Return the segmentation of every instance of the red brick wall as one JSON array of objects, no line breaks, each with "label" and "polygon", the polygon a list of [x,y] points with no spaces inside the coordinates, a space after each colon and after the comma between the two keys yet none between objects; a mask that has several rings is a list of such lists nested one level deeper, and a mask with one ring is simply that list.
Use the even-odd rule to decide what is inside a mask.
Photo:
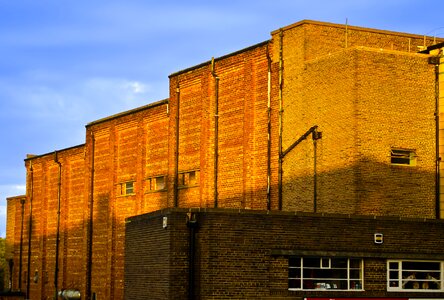
[{"label": "red brick wall", "polygon": [[[267,108],[268,98],[268,62],[267,58],[268,44],[264,43],[247,50],[214,61],[214,75],[213,77],[211,63],[206,63],[193,69],[185,70],[170,76],[170,100],[171,108],[170,129],[170,145],[175,145],[175,120],[177,105],[177,85],[180,91],[179,120],[179,172],[196,169],[200,170],[199,190],[180,191],[180,207],[214,207],[214,170],[216,83],[214,76],[218,77],[218,169],[218,207],[247,208],[267,208],[267,132],[268,112]],[[275,92],[272,101],[272,117],[275,121],[277,114]],[[271,160],[274,164],[277,160],[277,148],[274,144]],[[170,169],[174,169],[174,153],[170,152]],[[273,170],[272,184],[276,186],[277,172]],[[277,142],[277,132],[275,127],[271,139]],[[276,203],[277,190],[274,190],[273,199]],[[272,79],[275,84],[276,76]]]},{"label": "red brick wall", "polygon": [[[144,188],[148,177],[167,174],[166,163],[168,152],[168,146],[166,138],[167,124],[167,102],[163,101],[150,105],[145,109],[140,109],[120,117],[90,124],[87,128],[87,157],[85,167],[90,170],[94,160],[94,177],[92,190],[94,194],[92,241],[92,275],[91,290],[98,298],[123,299],[124,238],[125,218],[142,213],[156,210],[166,205],[166,192],[150,192]],[[134,194],[126,195],[120,195],[120,183],[134,181]]]},{"label": "red brick wall", "polygon": [[[24,209],[22,277],[21,287],[23,292],[27,291],[29,283],[30,294],[32,299],[40,299],[54,294],[55,258],[57,227],[59,168],[54,159],[54,153],[45,155],[26,160],[27,176],[27,194]],[[62,167],[61,175],[59,247],[60,247],[58,265],[59,269],[58,288],[74,288],[84,291],[85,285],[85,243],[83,238],[84,226],[84,211],[86,196],[84,166],[84,146],[83,145],[59,151],[56,156]],[[18,234],[21,228],[16,222],[14,245],[16,265],[18,268],[20,238]],[[31,202],[32,200],[32,223],[31,244],[30,279],[28,284],[28,267],[29,231]],[[21,219],[21,211],[19,202],[16,202],[16,220]],[[18,273],[14,278],[13,286],[18,287]]]}]

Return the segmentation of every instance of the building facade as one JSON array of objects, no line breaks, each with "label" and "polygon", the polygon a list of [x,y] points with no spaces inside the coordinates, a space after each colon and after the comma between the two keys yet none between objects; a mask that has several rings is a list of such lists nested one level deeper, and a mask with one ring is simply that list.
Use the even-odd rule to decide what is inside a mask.
[{"label": "building facade", "polygon": [[[310,21],[302,21],[271,33],[270,40],[170,75],[170,95],[167,99],[86,124],[85,144],[47,154],[26,157],[27,195],[8,198],[7,252],[15,266],[12,275],[13,289],[22,291],[30,299],[45,299],[63,291],[78,292],[85,299],[222,299],[329,297],[444,296],[442,244],[442,221],[440,155],[440,107],[442,96],[442,40],[416,35]],[[434,287],[427,290],[405,285],[403,266],[418,275],[417,284]],[[381,232],[389,241],[378,244]],[[356,275],[344,278],[336,272]],[[427,278],[426,269],[437,281]],[[421,242],[423,247],[411,248]],[[397,272],[400,278],[390,277]]]}]

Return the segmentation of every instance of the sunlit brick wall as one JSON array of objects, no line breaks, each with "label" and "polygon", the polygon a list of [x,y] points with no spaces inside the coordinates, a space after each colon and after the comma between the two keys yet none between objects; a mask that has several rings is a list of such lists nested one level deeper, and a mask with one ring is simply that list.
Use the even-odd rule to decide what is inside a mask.
[{"label": "sunlit brick wall", "polygon": [[[316,160],[316,211],[323,212],[381,215],[390,215],[434,217],[434,149],[435,145],[434,124],[434,69],[427,64],[427,55],[414,54],[424,40],[412,35],[337,25],[320,24],[315,22],[302,22],[272,33],[274,60],[278,59],[281,50],[283,82],[282,96],[283,110],[283,150],[285,150],[312,126],[318,125],[323,137],[318,142]],[[309,136],[288,154],[283,161],[283,206],[284,210],[315,211],[314,187],[315,173],[313,139]],[[390,147],[413,149],[418,152],[418,166],[411,168],[390,167]],[[425,43],[430,46],[432,39],[426,39]]]},{"label": "sunlit brick wall", "polygon": [[[93,186],[88,187],[94,194],[92,252],[92,277],[91,290],[98,298],[117,299],[123,299],[124,234],[125,218],[166,207],[167,191],[149,191],[146,187],[148,177],[167,174],[167,168],[168,142],[166,133],[168,129],[167,101],[162,101],[127,113],[121,116],[91,123],[87,127],[87,157],[86,166],[90,171],[93,167],[94,175]],[[132,193],[122,194],[121,184],[132,182],[134,189]]]},{"label": "sunlit brick wall", "polygon": [[[58,277],[58,288],[74,288],[84,291],[86,269],[85,252],[84,209],[86,205],[86,197],[84,165],[84,146],[82,145],[57,152],[57,159],[61,165],[61,176],[59,182],[59,167],[55,161],[55,153],[48,154],[27,159],[26,163],[27,171],[27,192],[26,201],[24,206],[22,278],[21,291],[26,292],[28,287],[28,274],[30,275],[29,288],[31,299],[39,299],[52,296],[55,292],[54,288],[56,257],[55,253],[56,247],[59,183],[60,181],[60,211]],[[30,269],[28,270],[29,229],[31,202],[32,200],[32,215],[31,254]],[[16,209],[16,215],[20,213],[21,209]],[[15,259],[19,258],[18,253],[15,253]],[[20,230],[20,226],[16,226],[16,230]]]},{"label": "sunlit brick wall", "polygon": [[[179,191],[179,207],[214,207],[214,170],[216,83],[215,75],[219,78],[218,85],[218,166],[217,170],[218,182],[218,207],[267,209],[267,195],[268,107],[268,77],[267,42],[259,45],[232,55],[215,60],[213,77],[210,62],[197,67],[174,74],[170,77],[171,116],[170,121],[170,145],[175,145],[175,117],[178,97],[180,98],[179,115],[179,172],[196,169],[200,170],[199,188]],[[273,123],[271,163],[276,167],[277,155],[277,126]],[[271,197],[275,208],[277,204],[277,174],[274,168],[271,183],[274,187]],[[276,122],[277,110],[275,92],[270,98],[272,109],[272,121]],[[174,168],[173,152],[170,156],[170,169]],[[275,86],[276,76],[273,76],[271,84]]]},{"label": "sunlit brick wall", "polygon": [[[357,128],[359,153],[358,182],[359,194],[356,211],[367,214],[435,218],[435,161],[436,157],[435,108],[435,88],[434,67],[428,64],[427,56],[395,52],[363,49],[357,51],[357,105],[358,121]],[[399,166],[391,165],[390,152],[392,148],[414,149],[416,157],[416,166]]]}]

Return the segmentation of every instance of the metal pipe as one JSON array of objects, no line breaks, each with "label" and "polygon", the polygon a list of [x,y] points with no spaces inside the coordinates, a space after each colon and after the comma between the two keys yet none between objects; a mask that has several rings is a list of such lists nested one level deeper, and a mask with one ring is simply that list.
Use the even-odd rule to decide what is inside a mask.
[{"label": "metal pipe", "polygon": [[87,269],[86,292],[86,299],[90,299],[92,290],[92,267],[93,259],[92,261],[93,243],[93,222],[94,200],[94,193],[95,165],[95,138],[94,133],[91,132],[91,158],[90,191],[90,201],[89,205],[90,207],[89,214],[87,250]]},{"label": "metal pipe", "polygon": [[214,207],[217,208],[218,206],[218,150],[218,128],[219,112],[218,108],[219,104],[219,78],[215,72],[215,67],[214,56],[211,61],[211,73],[215,81],[214,91],[215,95],[214,94],[215,99],[214,118],[215,123],[214,126],[215,134],[214,139]]},{"label": "metal pipe", "polygon": [[269,45],[267,45],[267,58],[268,66],[267,89],[267,109],[268,115],[267,124],[268,128],[267,135],[268,140],[267,141],[267,210],[271,210],[271,58],[269,52]]},{"label": "metal pipe", "polygon": [[282,198],[283,164],[282,149],[283,143],[282,139],[283,125],[283,83],[283,31],[284,30],[280,29],[279,40],[280,40],[279,49],[279,94],[278,98],[279,102],[279,130],[278,128],[279,134],[278,149],[279,153],[278,164],[278,209],[282,211]]},{"label": "metal pipe", "polygon": [[300,143],[304,140],[311,134],[312,134],[313,143],[314,147],[313,149],[314,153],[314,174],[313,181],[314,179],[313,185],[314,183],[313,204],[313,208],[314,212],[317,212],[317,140],[321,138],[322,136],[322,132],[317,131],[318,126],[314,125],[296,141],[291,145],[286,150],[282,152],[282,154],[280,158],[282,159],[293,149]]},{"label": "metal pipe", "polygon": [[54,299],[56,300],[58,296],[58,284],[59,262],[60,232],[60,216],[61,212],[60,211],[61,203],[60,198],[61,200],[61,178],[62,166],[58,159],[58,154],[56,150],[54,153],[54,160],[55,162],[58,166],[58,178],[57,201],[57,220],[56,239],[55,260],[54,283],[54,290],[55,288]]},{"label": "metal pipe", "polygon": [[178,191],[178,187],[179,181],[178,183],[179,171],[179,125],[180,125],[179,121],[180,99],[180,93],[179,78],[177,81],[176,91],[177,101],[175,124],[175,133],[176,137],[175,152],[175,160],[174,173],[175,171],[174,180],[174,207],[178,207],[179,198]]},{"label": "metal pipe", "polygon": [[321,133],[317,131],[317,126],[315,126],[314,131],[313,129],[312,135],[314,150],[314,175],[313,179],[314,181],[313,186],[314,184],[313,199],[313,210],[316,214],[317,210],[317,140],[321,138]]},{"label": "metal pipe", "polygon": [[25,199],[20,199],[21,209],[21,224],[20,237],[19,256],[19,262],[18,281],[18,290],[21,291],[22,277],[22,269],[23,249],[23,243],[24,223],[24,209]]},{"label": "metal pipe", "polygon": [[31,259],[31,253],[32,231],[32,226],[33,218],[32,220],[33,206],[33,186],[34,176],[33,172],[32,161],[30,161],[30,190],[29,195],[30,199],[29,200],[29,212],[28,233],[28,251],[27,255],[28,259],[27,264],[27,275],[26,298],[29,299],[30,291],[30,281]]},{"label": "metal pipe", "polygon": [[190,232],[189,235],[189,267],[188,272],[189,270],[188,291],[188,300],[195,300],[195,287],[194,289],[195,281],[195,254],[196,248],[195,250],[196,229],[198,224],[197,221],[196,214],[192,213],[187,213],[187,226]]},{"label": "metal pipe", "polygon": [[318,126],[316,125],[314,125],[296,141],[291,145],[284,151],[282,152],[281,157],[283,158],[293,149],[301,142],[304,140],[317,129]]},{"label": "metal pipe", "polygon": [[440,138],[439,134],[440,128],[439,121],[440,123],[439,116],[439,100],[440,96],[439,91],[440,89],[439,84],[440,76],[439,71],[440,59],[438,56],[438,64],[435,65],[435,133],[436,135],[435,140],[435,144],[436,149],[435,150],[436,154],[435,167],[436,168],[435,175],[435,215],[436,219],[441,219],[440,206],[441,206],[440,199],[440,162],[441,160],[440,155],[439,142]]}]

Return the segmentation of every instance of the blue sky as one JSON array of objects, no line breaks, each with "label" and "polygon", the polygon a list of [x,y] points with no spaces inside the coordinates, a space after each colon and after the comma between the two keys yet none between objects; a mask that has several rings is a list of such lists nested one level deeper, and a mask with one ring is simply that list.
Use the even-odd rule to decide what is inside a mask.
[{"label": "blue sky", "polygon": [[2,139],[0,151],[0,236],[5,237],[6,197],[25,194],[25,176],[24,159],[28,153],[42,154],[85,143],[85,124],[97,119],[163,99],[168,97],[168,75],[175,72],[269,39],[272,30],[306,19],[345,24],[374,28],[433,36],[444,37],[444,2],[435,0],[428,1],[390,0],[334,0],[303,1],[299,0],[203,1],[172,1],[130,0],[120,1],[80,0],[74,1],[52,0],[0,0],[0,132]]}]

